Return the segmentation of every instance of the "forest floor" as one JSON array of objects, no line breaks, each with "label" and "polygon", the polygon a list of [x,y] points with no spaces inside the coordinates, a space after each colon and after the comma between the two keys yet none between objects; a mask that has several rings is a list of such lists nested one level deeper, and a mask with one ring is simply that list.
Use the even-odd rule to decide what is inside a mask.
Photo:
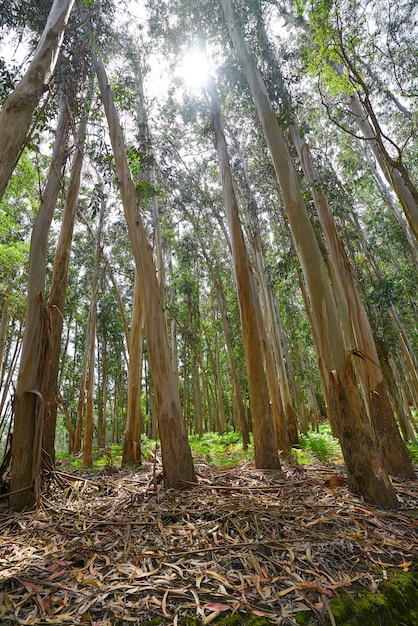
[{"label": "forest floor", "polygon": [[315,464],[305,467],[283,463],[283,473],[257,470],[249,463],[225,469],[214,468],[202,459],[195,462],[200,484],[176,491],[163,487],[159,460],[153,459],[136,470],[123,470],[112,464],[98,472],[74,471],[62,466],[45,487],[39,511],[15,513],[6,508],[6,499],[0,500],[0,624],[88,624],[103,626],[137,624],[153,619],[153,624],[210,624],[222,615],[241,615],[247,624],[270,620],[273,624],[339,623],[332,610],[332,599],[362,588],[376,592],[380,583],[393,573],[413,571],[418,561],[418,481],[394,481],[402,509],[395,511],[383,511],[366,504],[348,491],[342,463]]}]

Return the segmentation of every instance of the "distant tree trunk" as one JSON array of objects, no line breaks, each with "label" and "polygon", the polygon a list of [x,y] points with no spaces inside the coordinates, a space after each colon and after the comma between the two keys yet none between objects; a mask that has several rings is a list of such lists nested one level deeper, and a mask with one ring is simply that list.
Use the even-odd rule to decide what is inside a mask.
[{"label": "distant tree trunk", "polygon": [[54,0],[43,32],[28,69],[12,93],[2,105],[0,120],[0,202],[19,158],[33,114],[42,96],[49,89],[48,84],[54,71],[57,59],[64,35],[68,19],[75,0]]},{"label": "distant tree trunk", "polygon": [[281,469],[278,452],[276,428],[273,418],[263,359],[261,344],[264,338],[260,333],[261,311],[242,230],[235,193],[230,170],[228,152],[221,119],[221,113],[215,85],[212,80],[209,89],[212,111],[212,121],[215,145],[217,151],[225,206],[231,242],[243,337],[244,351],[245,351],[252,420],[252,427],[254,436],[255,463],[257,468],[274,469]]},{"label": "distant tree trunk", "polygon": [[137,269],[135,275],[134,291],[129,350],[128,377],[126,426],[124,434],[124,445],[122,461],[122,465],[136,465],[141,463],[141,440],[142,424],[141,391],[142,349],[143,306],[141,296],[140,282]]},{"label": "distant tree trunk", "polygon": [[218,417],[217,421],[218,425],[218,432],[221,434],[227,432],[226,418],[223,394],[222,378],[221,373],[220,361],[219,346],[218,333],[214,323],[213,334],[214,332],[215,353],[214,357],[215,363],[215,368],[217,404],[217,413]]},{"label": "distant tree trunk", "polygon": [[[286,455],[290,449],[290,444],[298,442],[297,420],[289,387],[288,378],[283,356],[283,352],[278,327],[272,291],[268,285],[268,270],[264,255],[259,223],[257,202],[252,192],[245,159],[238,142],[233,135],[234,142],[239,154],[243,180],[244,192],[246,196],[248,205],[247,209],[249,216],[247,230],[254,257],[254,265],[260,290],[266,338],[265,343],[267,350],[271,353],[271,357],[267,354],[267,362],[270,366],[269,388],[278,436],[278,446]],[[276,406],[280,398],[281,408]],[[276,401],[272,401],[275,396]]]},{"label": "distant tree trunk", "polygon": [[87,326],[86,346],[87,352],[86,399],[84,432],[83,455],[83,467],[91,467],[93,463],[94,414],[94,383],[95,361],[95,352],[97,321],[97,305],[99,285],[99,273],[101,257],[101,235],[103,226],[105,210],[105,201],[103,195],[103,190],[101,187],[100,192],[100,208],[99,221],[96,238],[96,244],[93,273],[92,282],[92,291]]},{"label": "distant tree trunk", "polygon": [[42,438],[45,404],[44,396],[46,371],[45,357],[47,353],[49,337],[50,317],[44,301],[47,243],[51,223],[62,184],[62,174],[67,155],[66,145],[70,119],[67,101],[61,97],[60,112],[50,169],[41,204],[33,225],[29,257],[28,286],[25,325],[21,358],[14,407],[14,431],[12,451],[10,507],[19,510],[32,505],[39,494]]},{"label": "distant tree trunk", "polygon": [[9,281],[6,291],[3,298],[0,325],[0,388],[2,383],[3,377],[4,363],[5,355],[6,341],[7,329],[9,321],[9,296],[11,289],[11,282]]},{"label": "distant tree trunk", "polygon": [[108,338],[106,332],[102,339],[102,370],[101,393],[101,402],[99,406],[97,426],[97,431],[98,447],[103,449],[106,445],[107,419],[107,399],[108,377],[108,356],[107,352]]},{"label": "distant tree trunk", "polygon": [[396,508],[398,504],[395,492],[387,474],[362,400],[355,382],[348,354],[344,344],[335,303],[321,253],[308,215],[298,179],[275,114],[271,106],[264,83],[246,44],[243,36],[237,25],[230,0],[220,0],[230,35],[252,93],[280,185],[286,209],[309,294],[315,325],[318,331],[320,356],[325,365],[329,394],[339,427],[340,440],[346,464],[350,489],[372,503],[385,508]]},{"label": "distant tree trunk", "polygon": [[181,410],[179,391],[174,372],[169,348],[163,299],[146,233],[138,204],[135,187],[129,168],[123,135],[103,64],[95,57],[94,62],[108,124],[118,177],[121,187],[121,194],[131,243],[140,280],[142,301],[143,302],[148,354],[156,400],[165,480],[167,485],[173,487],[182,487],[182,481],[197,482],[193,461]]},{"label": "distant tree trunk", "polygon": [[77,138],[76,152],[73,158],[70,175],[61,222],[60,233],[55,254],[48,306],[50,311],[51,325],[50,343],[47,356],[47,380],[45,392],[45,416],[43,430],[43,447],[53,464],[55,463],[55,440],[57,409],[58,377],[60,359],[64,309],[68,282],[68,272],[70,256],[79,191],[87,124],[87,119],[80,121]]},{"label": "distant tree trunk", "polygon": [[249,432],[247,418],[238,375],[233,349],[230,330],[227,316],[225,306],[222,287],[214,272],[213,277],[217,298],[219,311],[221,316],[225,342],[228,354],[231,371],[233,390],[236,405],[238,413],[240,430],[244,448],[245,450],[250,443]]},{"label": "distant tree trunk", "polygon": [[11,387],[13,387],[12,381],[14,380],[14,376],[18,361],[20,356],[22,345],[22,321],[20,321],[18,327],[17,331],[14,331],[13,334],[15,341],[14,349],[8,365],[7,372],[4,380],[3,391],[0,400],[0,416],[3,415],[4,406],[9,398],[9,391]]},{"label": "distant tree trunk", "polygon": [[349,107],[354,121],[360,129],[382,170],[397,196],[407,219],[412,232],[418,242],[418,193],[409,176],[408,172],[401,162],[392,160],[385,149],[381,137],[381,129],[377,126],[372,126],[369,116],[369,111],[366,111],[357,93],[350,97]]}]

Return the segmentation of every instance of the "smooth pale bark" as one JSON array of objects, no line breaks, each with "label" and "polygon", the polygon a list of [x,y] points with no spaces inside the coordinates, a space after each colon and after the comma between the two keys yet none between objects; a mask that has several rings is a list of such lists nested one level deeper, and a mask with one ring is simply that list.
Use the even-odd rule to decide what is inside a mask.
[{"label": "smooth pale bark", "polygon": [[86,396],[84,430],[83,453],[83,463],[84,467],[91,467],[93,463],[94,416],[94,384],[96,341],[97,319],[97,306],[99,286],[99,274],[101,258],[101,235],[103,227],[105,210],[105,203],[103,197],[103,189],[101,189],[101,203],[97,233],[92,281],[92,290],[87,325],[86,348],[87,354]]},{"label": "smooth pale bark", "polygon": [[291,444],[298,443],[297,422],[289,387],[287,374],[284,362],[283,352],[279,335],[272,294],[267,284],[266,275],[266,265],[263,253],[260,233],[258,229],[258,219],[255,226],[256,230],[251,240],[254,254],[256,268],[264,314],[266,331],[266,342],[268,341],[271,347],[271,376],[273,384],[269,384],[270,396],[273,403],[272,388],[275,388],[277,382],[276,402],[281,402],[281,410],[276,412],[275,422],[278,433],[278,447],[287,455],[290,451]]},{"label": "smooth pale bark", "polygon": [[395,192],[404,211],[411,230],[418,242],[418,193],[412,182],[406,169],[399,161],[395,161],[390,158],[381,141],[378,130],[373,127],[369,120],[368,112],[364,110],[358,94],[354,94],[350,99],[349,106],[353,119],[362,133],[374,155],[386,178]]},{"label": "smooth pale bark", "polygon": [[3,300],[1,316],[0,325],[0,387],[2,382],[3,377],[4,361],[5,356],[6,340],[7,330],[9,319],[9,296],[11,289],[11,282],[9,281]]},{"label": "smooth pale bark", "polygon": [[[412,385],[411,391],[414,399],[415,406],[418,410],[418,361],[409,338],[392,301],[389,305],[390,315],[399,333],[399,344],[405,359],[407,376],[405,376],[410,378]],[[358,217],[351,206],[351,217],[357,229],[362,249],[372,268],[375,275],[378,280],[382,280],[383,276],[379,266],[370,248],[367,244],[360,226]]]},{"label": "smooth pale bark", "polygon": [[3,104],[0,119],[0,200],[1,200],[20,155],[33,114],[42,96],[48,89],[48,84],[54,71],[69,16],[75,0],[54,0],[42,35],[29,68],[12,93]]},{"label": "smooth pale bark", "polygon": [[[102,259],[113,287],[118,306],[119,314],[121,319],[125,340],[129,350],[130,341],[129,340],[130,335],[126,318],[125,308],[122,299],[112,266],[104,250],[102,248]],[[94,240],[95,236],[89,223],[78,206],[77,211],[78,215],[81,219],[91,235]],[[128,360],[125,348],[123,344],[123,350],[126,362]]]},{"label": "smooth pale bark", "polygon": [[59,237],[55,254],[48,305],[50,312],[51,325],[50,340],[46,362],[48,367],[45,394],[45,415],[43,429],[43,447],[54,465],[55,461],[55,439],[57,408],[58,378],[60,359],[64,309],[68,282],[68,271],[79,192],[84,149],[87,127],[87,119],[80,121],[77,137],[76,151],[73,158],[62,218]]},{"label": "smooth pale bark", "polygon": [[[416,240],[418,240],[418,191],[411,179],[408,171],[402,162],[401,157],[397,160],[392,159],[386,149],[382,139],[383,135],[378,119],[371,106],[368,89],[361,76],[351,65],[347,55],[345,59],[360,87],[348,100],[348,106],[352,119],[359,129],[371,150],[385,177],[395,193],[403,209],[411,230]],[[282,17],[308,32],[308,24],[300,15],[295,19],[288,13],[284,7],[280,5],[279,10]],[[329,63],[341,76],[346,70],[335,61],[329,60]]]},{"label": "smooth pale bark", "polygon": [[19,326],[17,332],[15,330],[13,325],[12,325],[14,340],[14,348],[12,356],[9,362],[7,370],[7,374],[4,381],[4,385],[2,385],[3,391],[0,400],[0,415],[3,415],[3,410],[7,400],[9,399],[9,391],[11,387],[13,381],[15,377],[15,372],[20,355],[22,346],[22,321],[20,321]]},{"label": "smooth pale bark", "polygon": [[222,287],[214,272],[212,276],[216,292],[218,306],[221,317],[225,343],[227,350],[231,372],[233,390],[236,407],[238,414],[240,430],[244,448],[245,450],[250,442],[247,418],[238,375],[233,349],[230,330],[227,316]]},{"label": "smooth pale bark", "polygon": [[271,54],[264,26],[261,22],[260,29],[264,47],[267,52],[269,61],[275,68],[279,77],[278,82],[282,100],[282,108],[291,114],[292,122],[289,126],[290,137],[296,149],[303,172],[311,187],[311,191],[330,255],[330,276],[340,319],[348,347],[355,359],[355,363],[369,415],[378,438],[386,467],[391,474],[410,478],[415,476],[412,464],[396,424],[386,384],[381,367],[369,319],[355,283],[352,269],[343,243],[339,235],[326,197],[318,184],[319,179],[308,144],[302,139],[303,133],[297,122],[293,109],[290,96],[282,79],[276,59]]},{"label": "smooth pale bark", "polygon": [[[139,64],[135,64],[135,68],[137,77],[138,95],[138,115],[139,135],[144,153],[153,161],[154,157],[152,150],[151,142],[148,124],[148,118],[145,106],[145,101],[143,85],[143,78],[141,68]],[[159,213],[158,198],[156,193],[153,193],[151,201],[154,231],[155,256],[157,279],[162,288],[164,284],[164,273],[163,254]],[[145,172],[141,167],[139,178],[141,182],[149,182],[151,186],[155,190],[157,181],[155,167],[152,162],[149,168],[145,168]]]},{"label": "smooth pale bark", "polygon": [[318,332],[320,357],[323,361],[326,374],[326,381],[339,429],[339,435],[346,466],[350,488],[353,492],[361,494],[366,500],[383,508],[396,508],[398,503],[394,489],[390,481],[366,413],[365,407],[356,385],[340,328],[335,301],[331,289],[323,258],[303,199],[297,174],[292,162],[274,111],[271,106],[262,77],[237,26],[230,0],[220,0],[230,35],[254,99],[257,110],[283,196],[286,210],[309,294],[315,326]]},{"label": "smooth pale bark", "polygon": [[142,330],[143,326],[143,309],[138,271],[135,271],[134,291],[129,351],[128,376],[127,403],[126,428],[124,434],[124,444],[122,462],[123,465],[136,465],[141,463],[141,440],[142,424],[141,391],[142,352],[143,336]]},{"label": "smooth pale bark", "polygon": [[260,331],[260,326],[262,315],[242,230],[230,168],[226,142],[221,119],[221,113],[215,85],[212,80],[208,88],[211,102],[212,118],[215,146],[217,151],[226,213],[231,244],[240,313],[247,372],[254,441],[255,464],[257,468],[274,469],[281,469],[278,452],[276,428],[273,417],[265,371],[261,344],[264,338]]},{"label": "smooth pale bark", "polygon": [[238,142],[234,136],[234,143],[239,155],[242,170],[244,189],[248,204],[247,210],[249,214],[248,238],[252,248],[254,260],[254,268],[257,276],[264,320],[265,336],[264,344],[267,348],[266,365],[270,395],[276,426],[278,441],[278,446],[286,455],[290,450],[290,444],[298,442],[297,420],[290,391],[288,379],[278,327],[277,313],[272,292],[267,283],[267,276],[268,270],[264,255],[259,224],[257,202],[252,192],[245,159]]},{"label": "smooth pale bark", "polygon": [[[215,370],[217,393],[217,420],[216,420],[218,427],[216,430],[221,434],[227,432],[227,428],[225,410],[223,394],[223,389],[221,372],[220,361],[220,355],[218,335],[214,322],[214,333],[215,355]],[[201,432],[197,434],[202,434]]]},{"label": "smooth pale bark", "polygon": [[318,178],[308,144],[302,141],[300,128],[294,123],[290,128],[291,137],[296,149],[305,175],[311,186],[311,191],[329,251],[332,270],[331,275],[333,279],[334,292],[341,322],[347,343],[352,355],[356,358],[356,367],[371,420],[377,436],[387,470],[392,474],[413,479],[415,475],[412,463],[398,430],[390,400],[368,316],[355,284],[352,268],[342,241],[338,234],[333,217],[326,198],[317,185]]},{"label": "smooth pale bark", "polygon": [[[108,343],[107,334],[106,332],[102,338],[101,354],[102,354],[101,372],[102,376],[101,384],[99,390],[98,412],[97,419],[97,442],[99,448],[104,448],[106,445],[107,421],[108,370],[108,352],[107,347]],[[98,365],[98,369],[100,372],[100,365]]]},{"label": "smooth pale bark", "polygon": [[65,401],[59,389],[57,391],[57,404],[59,405],[60,409],[64,416],[66,421],[68,432],[68,454],[73,454],[74,436],[74,429],[71,418],[66,406]]},{"label": "smooth pale bark", "polygon": [[128,163],[123,135],[103,64],[100,60],[94,57],[94,63],[107,119],[112,146],[130,240],[139,276],[149,359],[156,403],[165,481],[168,486],[181,488],[183,481],[196,482],[196,476],[193,461],[181,410],[180,397],[169,348],[164,307],[161,288],[158,282],[151,249],[147,239],[134,184]]},{"label": "smooth pale bark", "polygon": [[373,156],[367,148],[367,143],[359,139],[357,142],[364,156],[369,167],[373,173],[377,186],[385,200],[395,216],[406,241],[407,241],[415,268],[418,273],[418,244],[405,218],[402,214],[401,209],[396,201],[395,195],[388,184],[383,179],[378,169],[376,161]]},{"label": "smooth pale bark", "polygon": [[12,453],[10,506],[19,510],[33,504],[39,493],[42,435],[45,404],[44,392],[46,380],[45,358],[49,340],[50,316],[44,300],[47,244],[50,227],[62,182],[63,168],[67,158],[66,141],[67,143],[70,116],[66,100],[61,98],[60,112],[50,170],[40,206],[34,222],[31,238],[29,260],[27,301],[22,351],[14,407],[14,431]]},{"label": "smooth pale bark", "polygon": [[86,341],[85,348],[82,369],[77,404],[77,412],[76,423],[74,433],[74,442],[73,449],[76,454],[81,451],[82,442],[83,422],[85,400],[85,396],[87,373],[87,356],[88,358],[87,347],[88,345]]}]

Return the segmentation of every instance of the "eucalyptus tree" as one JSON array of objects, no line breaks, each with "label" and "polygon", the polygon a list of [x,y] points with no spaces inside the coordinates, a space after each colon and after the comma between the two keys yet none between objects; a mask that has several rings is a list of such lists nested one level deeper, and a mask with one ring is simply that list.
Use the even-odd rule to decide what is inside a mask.
[{"label": "eucalyptus tree", "polygon": [[280,185],[286,209],[308,291],[315,325],[319,336],[320,357],[324,362],[327,378],[326,382],[333,404],[342,448],[346,463],[350,489],[361,494],[368,500],[385,508],[397,508],[398,502],[393,487],[390,482],[373,432],[368,420],[364,404],[357,388],[338,318],[337,310],[322,255],[307,212],[298,177],[270,102],[264,82],[237,23],[231,2],[227,0],[221,0],[227,26],[244,73],[250,87]]},{"label": "eucalyptus tree", "polygon": [[10,506],[20,509],[33,504],[35,495],[39,495],[43,421],[45,408],[43,394],[46,374],[44,366],[45,351],[48,338],[48,315],[44,300],[47,244],[49,231],[61,185],[61,177],[68,154],[67,145],[70,117],[68,100],[61,96],[60,115],[58,120],[53,154],[48,178],[32,231],[28,274],[28,289],[25,324],[22,352],[14,406],[14,432],[12,454]]},{"label": "eucalyptus tree", "polygon": [[157,279],[152,253],[147,238],[135,188],[127,157],[124,138],[103,63],[95,56],[93,60],[108,124],[117,173],[120,185],[123,205],[136,266],[140,276],[141,293],[144,309],[144,317],[150,366],[156,399],[164,469],[166,484],[177,488],[185,481],[196,481],[195,471],[182,416],[179,393],[170,354],[162,293]]},{"label": "eucalyptus tree", "polygon": [[[61,353],[61,344],[64,316],[64,311],[67,289],[70,254],[78,201],[87,129],[87,106],[85,106],[79,125],[76,140],[75,153],[73,157],[68,185],[61,222],[60,231],[55,253],[48,303],[50,314],[50,340],[48,345],[46,358],[47,378],[45,389],[45,407],[43,431],[43,448],[53,464],[55,460],[55,439],[57,408],[58,376]],[[90,95],[86,94],[86,103],[90,103]]]},{"label": "eucalyptus tree", "polygon": [[44,93],[49,91],[49,83],[53,74],[69,17],[75,0],[54,0],[46,24],[31,62],[26,72],[14,90],[3,104],[0,117],[0,201],[3,195],[11,175],[19,158],[35,110]]},{"label": "eucalyptus tree", "polygon": [[[280,462],[277,453],[277,444],[280,439],[281,449],[288,449],[283,439],[285,431],[283,423],[274,421],[267,382],[262,349],[263,335],[261,327],[263,324],[260,306],[241,225],[231,172],[227,147],[221,116],[220,105],[214,80],[210,79],[208,86],[208,92],[211,104],[212,122],[215,146],[217,151],[225,206],[231,243],[242,328],[247,370],[254,441],[255,463],[258,468],[280,469]],[[280,432],[275,431],[279,426]]]},{"label": "eucalyptus tree", "polygon": [[309,183],[311,192],[322,228],[330,260],[330,276],[341,322],[347,344],[352,355],[356,356],[356,368],[363,390],[363,396],[380,444],[390,474],[414,477],[413,467],[396,425],[385,381],[379,362],[379,358],[367,313],[359,294],[343,241],[339,235],[324,189],[320,187],[320,178],[309,146],[303,138],[303,131],[298,122],[289,93],[284,83],[278,63],[270,48],[263,22],[258,13],[257,26],[262,39],[261,45],[269,64],[269,70],[275,75],[275,86],[281,98],[283,119],[289,118],[288,126],[290,137],[298,155],[303,173]]},{"label": "eucalyptus tree", "polygon": [[[310,38],[306,55],[308,68],[318,75],[323,86],[328,88],[328,94],[323,93],[323,100],[330,116],[338,126],[356,137],[361,138],[372,152],[387,181],[399,200],[414,236],[418,239],[418,190],[414,181],[416,129],[412,113],[400,100],[412,100],[416,91],[417,69],[406,70],[410,65],[410,58],[417,55],[416,38],[410,34],[416,30],[416,7],[408,3],[396,2],[396,12],[392,3],[388,4],[367,2],[363,5],[348,0],[314,3],[310,6],[299,4],[299,15],[279,2],[279,10],[283,16],[308,33]],[[381,77],[380,81],[375,80],[378,73]],[[388,117],[386,109],[392,110]]]}]

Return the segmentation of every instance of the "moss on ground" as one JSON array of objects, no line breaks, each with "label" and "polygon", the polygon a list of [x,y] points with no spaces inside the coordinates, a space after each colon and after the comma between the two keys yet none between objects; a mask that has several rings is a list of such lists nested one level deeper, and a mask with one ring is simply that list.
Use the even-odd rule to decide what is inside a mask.
[{"label": "moss on ground", "polygon": [[[398,572],[390,574],[387,580],[381,582],[377,594],[367,590],[345,593],[333,598],[330,602],[330,607],[337,626],[387,626],[416,626],[418,622],[418,567],[408,572]],[[325,622],[328,626],[331,622],[329,617],[325,616]]]},{"label": "moss on ground", "polygon": [[[348,592],[342,591],[329,602],[336,626],[418,626],[418,564],[412,569],[407,572],[396,572],[388,574],[388,578],[380,583],[378,592],[374,593],[366,589],[353,589]],[[272,622],[266,618],[252,615],[238,614],[222,614],[211,623],[217,626],[271,626]],[[322,619],[310,612],[298,612],[294,617],[294,624],[302,626],[313,626],[321,624],[328,626],[332,623],[329,616],[325,613]],[[148,621],[141,622],[141,626],[161,626],[166,622],[158,617]],[[179,621],[179,626],[202,626],[199,620],[189,618],[183,621]]]}]

